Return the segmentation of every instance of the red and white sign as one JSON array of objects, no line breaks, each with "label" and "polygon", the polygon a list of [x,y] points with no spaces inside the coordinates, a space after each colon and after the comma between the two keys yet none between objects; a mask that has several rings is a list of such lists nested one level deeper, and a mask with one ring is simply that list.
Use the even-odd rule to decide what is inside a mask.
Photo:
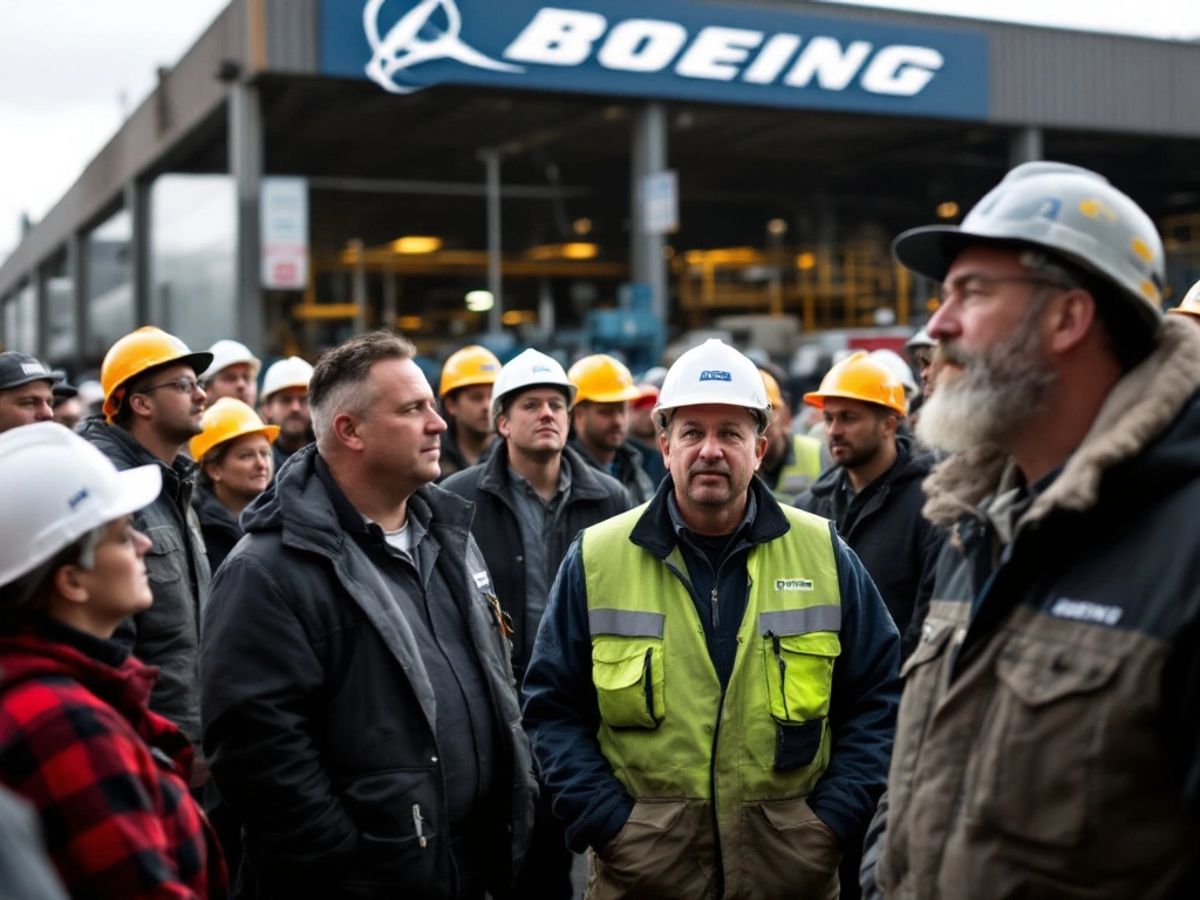
[{"label": "red and white sign", "polygon": [[307,288],[309,273],[308,214],[307,184],[305,178],[287,177],[271,177],[262,179],[260,208],[261,272],[262,286],[267,289],[302,290]]}]

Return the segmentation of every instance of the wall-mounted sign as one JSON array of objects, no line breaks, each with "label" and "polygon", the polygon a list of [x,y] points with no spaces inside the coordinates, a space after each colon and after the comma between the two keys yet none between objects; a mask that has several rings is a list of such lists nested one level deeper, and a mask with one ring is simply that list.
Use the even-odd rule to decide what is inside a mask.
[{"label": "wall-mounted sign", "polygon": [[754,105],[817,108],[983,120],[988,113],[988,46],[986,36],[967,30],[900,27],[781,10],[666,0],[563,0],[557,5],[532,0],[321,0],[320,70],[325,75],[371,79],[387,91],[401,94],[438,84],[464,84]]},{"label": "wall-mounted sign", "polygon": [[262,179],[260,201],[261,273],[262,287],[269,289],[304,290],[308,283],[308,204],[307,183],[304,178],[290,177],[267,177]]},{"label": "wall-mounted sign", "polygon": [[676,170],[666,170],[645,175],[642,180],[640,197],[643,226],[646,232],[653,234],[667,234],[678,230],[678,179]]}]

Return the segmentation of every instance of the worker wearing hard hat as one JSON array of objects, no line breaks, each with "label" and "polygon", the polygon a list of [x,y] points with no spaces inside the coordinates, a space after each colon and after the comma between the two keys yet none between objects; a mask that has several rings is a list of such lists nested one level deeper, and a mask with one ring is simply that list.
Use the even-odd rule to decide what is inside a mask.
[{"label": "worker wearing hard hat", "polygon": [[[101,452],[57,423],[40,422],[0,434],[0,694],[0,780],[37,808],[47,849],[72,897],[204,897],[222,895],[226,879],[220,851],[201,810],[189,794],[190,747],[173,725],[150,713],[145,701],[156,672],[110,640],[122,620],[146,610],[154,599],[145,568],[152,540],[133,525],[132,514],[156,500],[162,486],[161,467],[153,463],[119,471]],[[17,890],[6,880],[0,890],[5,897],[33,897]]]},{"label": "worker wearing hard hat", "polygon": [[1168,313],[1180,316],[1200,326],[1200,281],[1196,281],[1188,291],[1178,305],[1168,310]]},{"label": "worker wearing hard hat", "polygon": [[313,372],[313,366],[299,357],[292,356],[277,361],[268,367],[264,376],[262,392],[262,408],[265,422],[279,427],[278,437],[271,444],[274,471],[277,473],[287,459],[312,440],[312,422],[308,399],[308,388]]},{"label": "worker wearing hard hat", "polygon": [[30,355],[16,351],[0,351],[0,432],[19,426],[53,419],[53,387],[61,381],[61,376],[53,372],[41,362]]},{"label": "worker wearing hard hat", "polygon": [[280,434],[279,426],[266,424],[252,408],[232,397],[225,397],[207,407],[202,420],[202,432],[189,441],[189,450],[198,467],[199,481],[192,502],[198,514],[211,568],[215,571],[244,533],[239,522],[241,511],[270,485],[273,474],[272,444]]},{"label": "worker wearing hard hat", "polygon": [[919,636],[919,621],[915,630],[909,628],[915,609],[924,609],[930,597],[936,562],[944,534],[920,515],[925,498],[920,485],[935,464],[932,455],[918,451],[912,438],[897,429],[908,408],[904,384],[875,355],[860,351],[831,368],[816,391],[805,394],[804,402],[821,411],[834,464],[796,503],[798,507],[835,521],[839,532],[865,565],[900,631],[905,655]]},{"label": "worker wearing hard hat", "polygon": [[215,342],[209,349],[213,359],[212,363],[199,378],[207,396],[207,401],[210,405],[223,397],[233,397],[254,408],[257,400],[257,378],[262,363],[244,344],[235,340],[223,339]]},{"label": "worker wearing hard hat", "polygon": [[778,501],[784,504],[794,504],[796,500],[821,474],[820,442],[811,436],[792,433],[793,417],[791,407],[782,391],[778,380],[769,370],[759,368],[772,409],[771,420],[766,432],[767,443],[759,473]]},{"label": "worker wearing hard hat", "polygon": [[442,435],[440,464],[442,478],[477,464],[486,456],[496,436],[493,425],[492,409],[493,387],[502,366],[495,355],[480,345],[469,345],[446,357],[439,382],[438,394],[448,428]]},{"label": "worker wearing hard hat", "polygon": [[135,526],[154,542],[145,560],[154,596],[154,605],[126,620],[114,637],[143,661],[161,669],[150,703],[152,709],[175,723],[192,742],[200,740],[197,662],[201,612],[207,600],[210,572],[199,524],[190,502],[195,478],[194,464],[181,452],[189,439],[200,433],[205,397],[197,376],[208,368],[212,358],[209,352],[193,352],[178,338],[153,327],[143,327],[119,339],[108,351],[101,366],[101,382],[105,390],[104,418],[91,417],[80,426],[80,433],[104,452],[120,470],[157,464],[164,486],[156,500],[135,515]]},{"label": "worker wearing hard hat", "polygon": [[[553,578],[573,538],[582,529],[626,510],[631,505],[625,489],[613,478],[594,469],[567,444],[568,410],[576,389],[557,360],[530,348],[503,366],[493,387],[492,411],[499,438],[485,463],[453,474],[441,486],[475,503],[472,531],[491,572],[496,596],[512,624],[513,665],[518,684],[524,675]],[[544,791],[537,815],[533,841],[513,897],[534,896],[566,900],[572,897],[570,874],[572,858],[566,848],[562,828],[551,812],[548,795]]]},{"label": "worker wearing hard hat", "polygon": [[574,850],[590,847],[590,895],[707,898],[837,897],[840,849],[868,820],[886,776],[898,695],[899,636],[864,568],[824,519],[778,504],[755,473],[764,453],[771,408],[759,370],[745,355],[715,339],[684,353],[666,374],[657,409],[661,448],[671,473],[649,504],[584,530],[571,547],[554,585],[525,682],[525,715],[543,778]]},{"label": "worker wearing hard hat", "polygon": [[1197,655],[1200,471],[1200,332],[1180,316],[1163,316],[1164,248],[1151,217],[1097,173],[1058,162],[1020,164],[968,212],[960,226],[928,226],[904,232],[892,246],[900,264],[942,285],[942,302],[926,327],[945,363],[916,431],[927,446],[953,452],[925,482],[925,516],[954,532],[945,543],[920,643],[908,661],[888,792],[865,855],[865,887],[889,897],[1125,897],[1196,897],[1200,864],[1200,670]]},{"label": "worker wearing hard hat", "polygon": [[656,486],[642,466],[641,455],[629,441],[629,403],[641,396],[629,370],[618,360],[605,354],[596,354],[578,360],[569,370],[568,377],[577,390],[571,412],[573,430],[572,447],[593,467],[614,477],[625,486],[635,504],[646,502],[654,493]]}]

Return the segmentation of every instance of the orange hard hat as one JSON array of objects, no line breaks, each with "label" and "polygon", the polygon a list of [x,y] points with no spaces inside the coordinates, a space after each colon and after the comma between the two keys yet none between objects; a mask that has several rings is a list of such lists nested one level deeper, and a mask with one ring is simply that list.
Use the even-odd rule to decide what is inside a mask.
[{"label": "orange hard hat", "polygon": [[595,354],[578,360],[568,371],[568,378],[577,390],[574,402],[589,401],[599,403],[615,403],[638,399],[641,393],[635,385],[629,369],[616,359],[606,354]]},{"label": "orange hard hat", "polygon": [[265,424],[256,412],[242,401],[232,397],[222,397],[206,409],[201,420],[202,432],[189,440],[189,450],[193,459],[199,462],[213,448],[223,443],[248,434],[261,434],[273,443],[279,435],[279,426]]},{"label": "orange hard hat", "polygon": [[145,326],[121,338],[110,347],[102,363],[100,380],[104,394],[103,411],[110,423],[118,411],[125,396],[124,387],[129,380],[150,369],[172,363],[188,364],[198,375],[209,367],[214,357],[208,351],[192,352],[182,340],[153,326]]},{"label": "orange hard hat", "polygon": [[1181,301],[1179,305],[1166,311],[1171,314],[1179,314],[1193,317],[1200,318],[1200,280],[1190,288]]},{"label": "orange hard hat", "polygon": [[762,377],[772,409],[777,410],[782,409],[784,405],[784,401],[780,385],[775,377],[769,371],[760,368],[759,371]]},{"label": "orange hard hat", "polygon": [[494,383],[501,369],[501,365],[497,357],[484,347],[477,345],[468,345],[450,355],[443,365],[438,392],[439,399],[445,396],[449,393],[460,388],[475,385]]},{"label": "orange hard hat", "polygon": [[903,384],[892,371],[865,351],[857,351],[832,367],[823,379],[818,390],[804,395],[804,402],[819,409],[823,408],[825,399],[830,397],[850,399],[884,406],[901,415],[907,415],[907,403]]}]

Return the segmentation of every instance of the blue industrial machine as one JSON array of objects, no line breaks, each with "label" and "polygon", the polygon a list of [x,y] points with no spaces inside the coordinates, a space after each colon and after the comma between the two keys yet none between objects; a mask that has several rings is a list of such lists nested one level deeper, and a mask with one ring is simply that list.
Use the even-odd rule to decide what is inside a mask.
[{"label": "blue industrial machine", "polygon": [[618,292],[618,307],[611,309],[596,309],[587,314],[585,328],[586,336],[592,353],[612,353],[623,358],[632,371],[639,372],[659,364],[665,344],[665,326],[652,314],[650,287],[644,283],[623,284]]}]

